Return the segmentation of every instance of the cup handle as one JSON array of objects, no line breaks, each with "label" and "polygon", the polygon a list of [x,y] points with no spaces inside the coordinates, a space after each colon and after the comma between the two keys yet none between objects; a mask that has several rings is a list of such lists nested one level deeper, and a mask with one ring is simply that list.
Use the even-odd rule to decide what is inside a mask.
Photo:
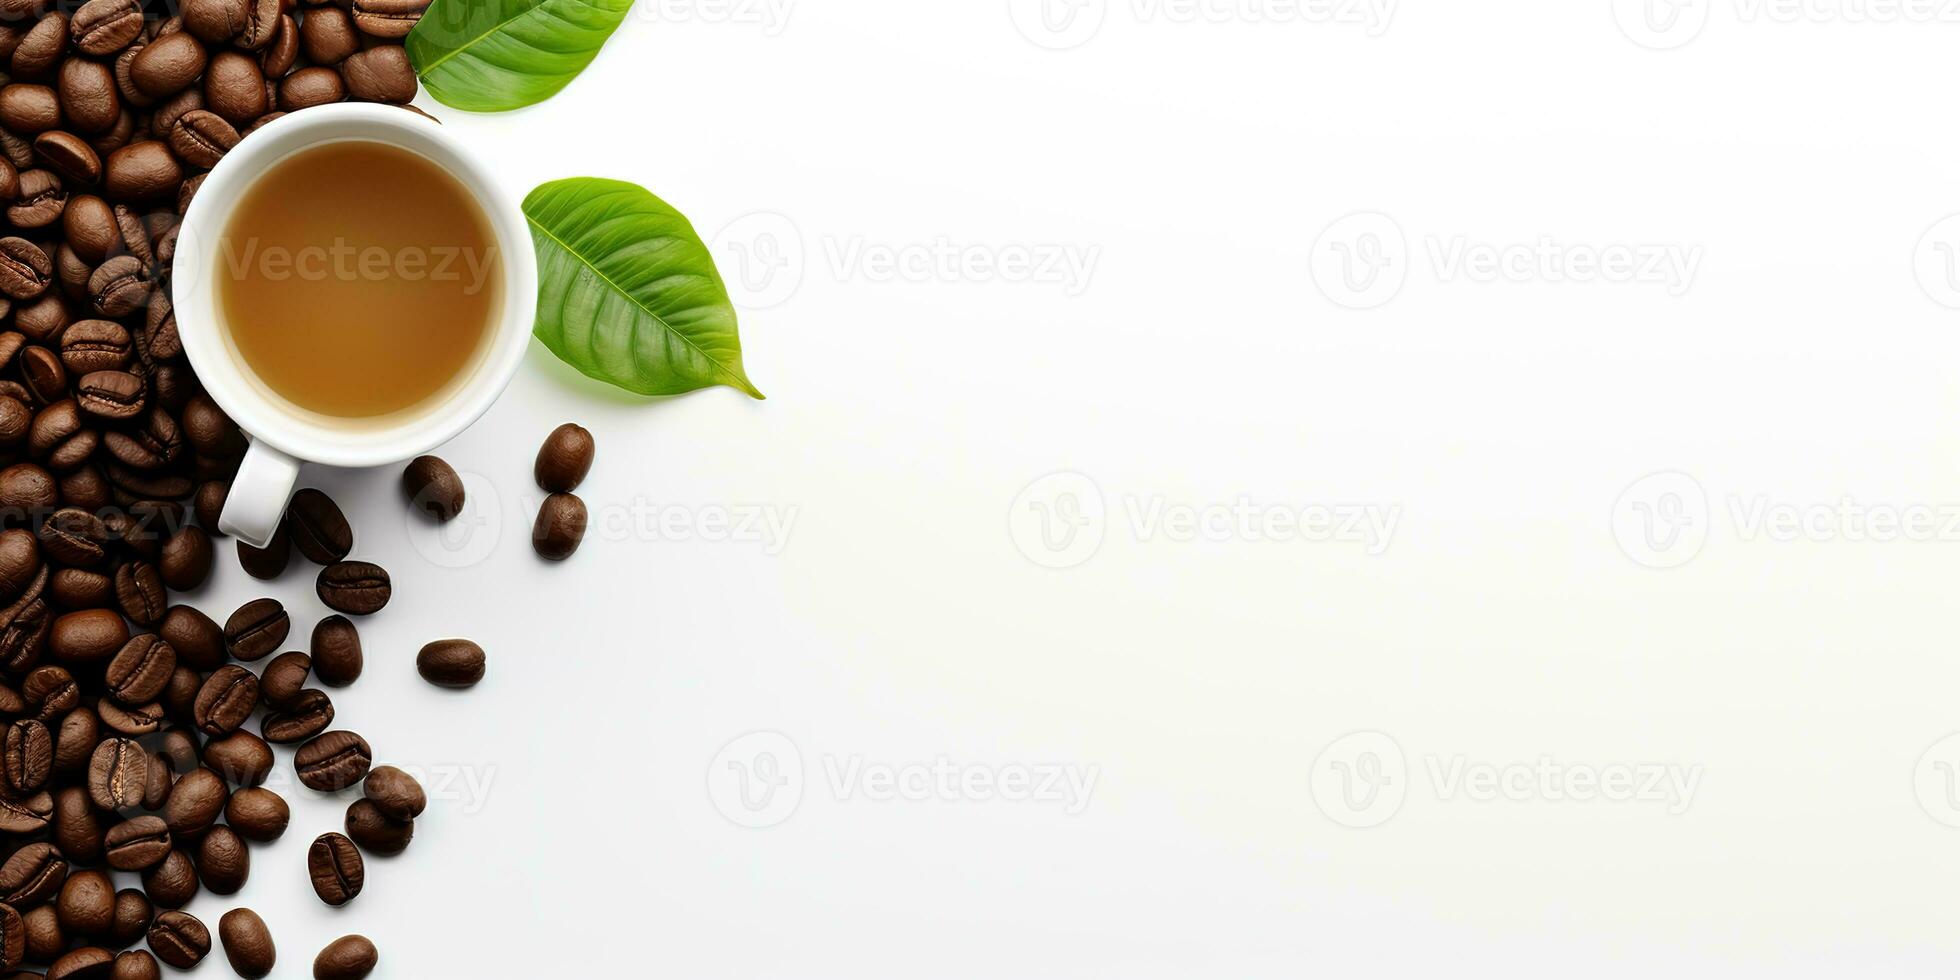
[{"label": "cup handle", "polygon": [[261,440],[254,439],[249,447],[234,477],[218,522],[220,530],[256,548],[263,548],[271,541],[282,519],[298,479],[300,462]]}]

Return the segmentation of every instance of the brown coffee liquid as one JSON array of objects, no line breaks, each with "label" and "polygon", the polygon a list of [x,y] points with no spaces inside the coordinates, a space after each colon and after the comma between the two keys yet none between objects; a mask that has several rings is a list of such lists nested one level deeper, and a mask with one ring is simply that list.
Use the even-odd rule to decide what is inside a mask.
[{"label": "brown coffee liquid", "polygon": [[502,264],[488,220],[466,190],[440,166],[412,152],[373,141],[343,141],[303,150],[272,165],[248,187],[224,231],[214,272],[225,326],[240,357],[267,387],[298,407],[331,417],[372,418],[411,409],[437,395],[473,365],[501,311]]}]

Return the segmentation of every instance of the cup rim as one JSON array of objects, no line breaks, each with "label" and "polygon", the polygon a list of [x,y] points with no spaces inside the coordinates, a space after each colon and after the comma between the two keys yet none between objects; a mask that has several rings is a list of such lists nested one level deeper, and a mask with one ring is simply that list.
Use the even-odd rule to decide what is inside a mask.
[{"label": "cup rim", "polygon": [[[528,347],[537,296],[535,256],[525,217],[475,155],[434,121],[397,106],[340,102],[292,113],[267,124],[224,156],[206,176],[183,219],[173,263],[173,311],[185,353],[208,395],[250,436],[300,460],[345,467],[378,466],[407,459],[448,442],[486,412],[512,380]],[[504,298],[494,333],[470,377],[439,404],[397,424],[340,429],[298,418],[248,380],[222,334],[216,299],[217,247],[243,191],[265,172],[266,165],[307,147],[346,140],[372,140],[420,154],[450,172],[484,212],[502,256]]]}]

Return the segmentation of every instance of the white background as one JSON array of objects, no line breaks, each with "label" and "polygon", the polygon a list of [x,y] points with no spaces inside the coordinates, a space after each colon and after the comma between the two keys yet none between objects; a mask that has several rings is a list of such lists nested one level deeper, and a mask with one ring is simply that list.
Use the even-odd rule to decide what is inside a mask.
[{"label": "white background", "polygon": [[[742,337],[761,404],[724,389],[652,402],[610,394],[535,350],[506,399],[443,454],[471,477],[476,536],[446,544],[403,512],[391,471],[311,473],[355,518],[358,554],[395,570],[395,604],[366,623],[368,674],[334,700],[384,761],[470,773],[480,789],[441,788],[405,857],[370,862],[367,892],[338,912],[311,897],[303,848],[345,805],[300,790],[287,839],[259,851],[244,901],[266,914],[293,977],[334,934],[373,935],[389,978],[617,975],[724,977],[1658,976],[1950,976],[1960,956],[1960,819],[1948,801],[1960,702],[1953,629],[1960,493],[1960,311],[1946,264],[1960,206],[1960,120],[1951,98],[1960,13],[1841,0],[1800,9],[1693,0],[1643,19],[1640,0],[1403,0],[1385,23],[1328,22],[1322,6],[1215,2],[1206,18],[1138,0],[1089,1],[1061,33],[1043,32],[1036,1],[783,0],[771,7],[707,1],[642,5],[586,75],[545,106],[496,118],[433,110],[497,165],[512,194],[577,173],[637,180],[690,214],[744,300]],[[592,535],[572,562],[547,567],[528,550],[534,446],[567,418],[596,433]],[[1096,777],[1086,800],[996,799],[958,785],[892,799],[847,775],[941,760],[980,781],[1058,766]],[[1182,536],[1152,516],[1243,502],[1251,514],[1324,505],[1397,518],[1383,543],[1225,523]],[[1558,772],[1694,774],[1689,798],[1562,798],[1561,783],[1516,769],[1510,793],[1474,793],[1447,773],[1544,761]],[[413,674],[415,648],[446,634],[476,637],[490,653],[490,679],[463,695],[432,690]],[[229,563],[202,600],[217,609],[269,592],[316,620],[309,567],[267,588]],[[1476,276],[1450,256],[1541,243],[1581,272],[1558,279],[1532,263]],[[1587,260],[1693,254],[1693,275],[1668,279]],[[1081,282],[1021,268],[1021,253],[1094,259]],[[893,274],[876,259],[943,248],[963,261]],[[790,521],[787,535],[711,533],[744,513]],[[1350,807],[1341,773],[1381,772],[1373,807]]]}]

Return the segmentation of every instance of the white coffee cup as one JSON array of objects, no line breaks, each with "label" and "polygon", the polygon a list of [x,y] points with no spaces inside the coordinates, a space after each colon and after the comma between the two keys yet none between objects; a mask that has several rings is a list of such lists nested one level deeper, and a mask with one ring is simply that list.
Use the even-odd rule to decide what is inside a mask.
[{"label": "white coffee cup", "polygon": [[[302,110],[273,121],[229,151],[203,181],[184,219],[173,261],[173,304],[181,342],[205,390],[251,439],[220,516],[219,529],[257,547],[270,542],[294,489],[302,461],[345,467],[368,467],[400,462],[426,452],[459,434],[488,409],[511,380],[526,350],[533,322],[537,292],[535,258],[526,220],[516,203],[501,191],[484,166],[438,124],[416,113],[386,105],[343,103]],[[306,411],[281,399],[255,376],[226,332],[218,290],[226,261],[220,246],[233,210],[254,180],[284,158],[320,144],[353,140],[381,142],[418,154],[448,172],[472,196],[490,223],[502,266],[500,306],[476,360],[431,402],[377,422],[335,419]]]}]

